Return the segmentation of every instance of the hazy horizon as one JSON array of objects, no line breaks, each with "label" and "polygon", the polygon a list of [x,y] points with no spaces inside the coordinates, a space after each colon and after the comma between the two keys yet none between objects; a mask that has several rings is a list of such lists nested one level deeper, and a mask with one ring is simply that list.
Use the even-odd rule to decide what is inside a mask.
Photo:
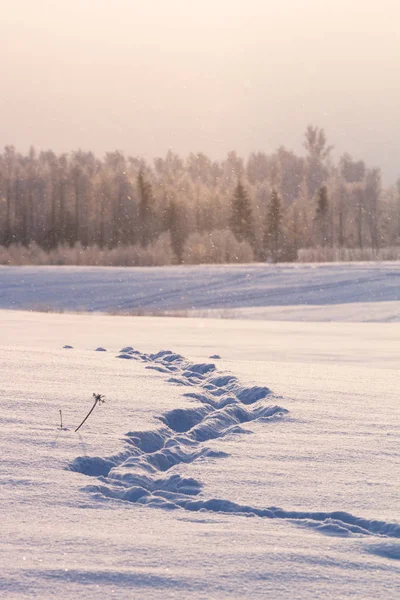
[{"label": "hazy horizon", "polygon": [[281,0],[279,4],[265,0],[204,0],[199,7],[182,0],[135,2],[128,0],[73,0],[55,3],[49,0],[14,0],[13,5],[4,2],[0,27],[0,49],[4,58],[0,71],[3,92],[0,96],[0,145],[12,144],[24,152],[30,146],[62,152],[80,148],[100,154],[117,148],[129,154],[149,158],[164,154],[169,148],[180,154],[201,151],[219,159],[232,149],[245,156],[254,151],[270,152],[281,145],[300,151],[304,132],[309,122],[323,127],[338,156],[345,151],[373,166],[380,166],[386,181],[393,182],[400,174],[397,156],[400,152],[397,115],[400,98],[400,83],[397,75],[400,61],[399,5],[396,0],[337,0],[333,7],[315,0]]}]

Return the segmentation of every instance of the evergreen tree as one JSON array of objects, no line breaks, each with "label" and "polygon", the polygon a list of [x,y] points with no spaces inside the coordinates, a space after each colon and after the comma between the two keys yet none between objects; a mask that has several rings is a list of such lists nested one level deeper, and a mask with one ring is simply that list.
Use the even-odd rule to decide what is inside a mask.
[{"label": "evergreen tree", "polygon": [[234,193],[231,208],[230,228],[236,238],[239,242],[246,241],[253,245],[254,243],[254,225],[252,211],[249,197],[241,181],[239,180]]},{"label": "evergreen tree", "polygon": [[267,212],[263,243],[265,254],[271,257],[274,262],[278,260],[281,248],[282,226],[282,217],[281,202],[276,190],[273,190]]},{"label": "evergreen tree", "polygon": [[181,264],[183,260],[183,251],[185,242],[188,235],[187,227],[186,227],[184,210],[181,204],[172,199],[169,204],[166,221],[167,221],[167,227],[170,232],[172,248],[177,258],[178,263]]},{"label": "evergreen tree", "polygon": [[328,191],[326,186],[322,186],[318,192],[317,205],[315,217],[315,221],[318,231],[319,239],[319,244],[324,248],[328,240],[328,229],[329,207]]},{"label": "evergreen tree", "polygon": [[375,250],[378,250],[381,244],[379,222],[379,205],[381,192],[380,188],[381,182],[381,175],[379,169],[368,169],[366,175],[364,192],[364,196],[367,212],[366,216],[370,235],[371,245]]},{"label": "evergreen tree", "polygon": [[145,180],[143,170],[140,170],[137,180],[139,195],[139,238],[140,244],[145,248],[151,240],[152,216],[152,188],[150,183]]}]

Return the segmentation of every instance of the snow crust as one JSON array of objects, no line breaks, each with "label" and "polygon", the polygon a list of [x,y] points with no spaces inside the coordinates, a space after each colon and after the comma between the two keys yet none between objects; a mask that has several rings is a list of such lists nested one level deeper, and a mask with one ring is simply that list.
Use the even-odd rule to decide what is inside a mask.
[{"label": "snow crust", "polygon": [[179,311],[192,316],[225,317],[277,320],[312,321],[370,321],[387,322],[400,321],[400,262],[395,262],[382,263],[304,264],[270,265],[266,264],[162,267],[158,268],[48,267],[0,267],[0,308],[102,312],[128,312],[158,313],[162,311]]},{"label": "snow crust", "polygon": [[[201,319],[141,318],[0,311],[1,400],[0,425],[2,534],[0,538],[0,591],[3,598],[175,598],[399,598],[399,403],[400,325],[396,323],[307,323]],[[96,409],[78,434],[73,431],[92,404],[92,392],[105,394],[107,403]],[[64,428],[59,427],[59,409],[63,411]]]}]

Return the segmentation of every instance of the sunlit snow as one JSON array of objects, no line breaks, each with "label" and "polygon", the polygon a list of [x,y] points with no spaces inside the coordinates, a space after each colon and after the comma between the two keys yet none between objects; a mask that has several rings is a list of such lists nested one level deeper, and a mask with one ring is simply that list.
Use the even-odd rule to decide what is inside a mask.
[{"label": "sunlit snow", "polygon": [[[209,300],[215,298],[219,271],[222,292],[234,299],[232,310],[252,309],[263,285],[271,301],[273,285],[294,309],[309,289],[307,308],[314,307],[322,319],[335,322],[305,322],[265,320],[140,317],[0,311],[1,398],[1,483],[0,593],[3,598],[204,598],[397,598],[400,593],[399,453],[400,323],[355,322],[397,319],[399,265],[285,268],[267,266],[264,274],[246,267],[209,269],[212,295],[203,290],[207,267],[194,271],[186,289],[200,302],[195,308],[220,308]],[[45,297],[49,308],[58,298],[65,308],[79,308],[73,301],[92,299],[96,311],[117,308],[134,296],[141,278],[137,270],[12,269],[0,271],[0,306],[9,308]],[[163,281],[171,303],[157,307],[182,309],[188,305],[177,305],[180,270],[175,267]],[[143,270],[143,296],[149,299],[160,270]],[[254,293],[247,306],[239,299],[245,272],[250,273]],[[105,394],[106,403],[97,406],[78,433],[73,432],[93,405],[92,393]],[[326,288],[311,293],[315,276]],[[341,299],[349,322],[344,323],[343,308],[331,300]]]},{"label": "sunlit snow", "polygon": [[400,262],[384,263],[304,264],[270,265],[269,264],[192,266],[141,268],[91,267],[0,267],[0,308],[32,309],[41,311],[56,310],[145,314],[158,314],[177,310],[179,315],[230,317],[276,320],[317,321],[400,321]]}]

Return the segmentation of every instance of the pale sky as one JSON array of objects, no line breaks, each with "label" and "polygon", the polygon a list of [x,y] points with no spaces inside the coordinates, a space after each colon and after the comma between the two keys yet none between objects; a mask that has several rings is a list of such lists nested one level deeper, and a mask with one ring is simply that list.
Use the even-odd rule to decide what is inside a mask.
[{"label": "pale sky", "polygon": [[309,123],[324,127],[337,155],[345,151],[383,169],[386,180],[393,181],[400,176],[400,0],[0,0],[0,147],[11,143],[24,153],[30,145],[59,152],[80,148],[101,154],[116,149],[148,158],[164,154],[169,148],[181,154],[200,151],[220,159],[231,149],[244,156],[255,150],[274,151],[280,144],[301,152],[303,132]]}]

